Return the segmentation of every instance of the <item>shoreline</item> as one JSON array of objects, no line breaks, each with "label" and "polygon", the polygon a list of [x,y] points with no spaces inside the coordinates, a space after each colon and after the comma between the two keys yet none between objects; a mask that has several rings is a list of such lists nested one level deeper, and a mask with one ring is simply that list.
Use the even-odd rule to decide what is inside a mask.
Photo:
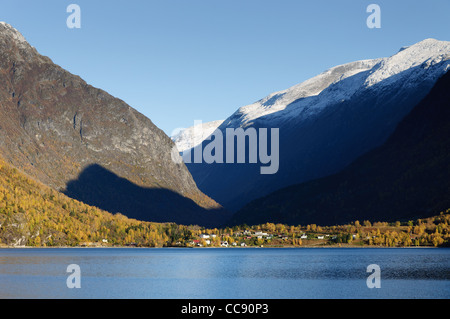
[{"label": "shoreline", "polygon": [[329,248],[336,249],[416,249],[425,248],[427,249],[450,248],[450,247],[419,246],[392,247],[380,246],[360,246],[356,245],[350,246],[321,246],[314,245],[310,246],[277,246],[275,247],[271,246],[257,247],[259,246],[235,247],[141,247],[119,246],[86,247],[81,247],[77,246],[73,247],[67,246],[45,247],[17,246],[0,246],[0,250],[3,249],[31,250],[36,249],[225,249],[292,249],[325,249]]}]

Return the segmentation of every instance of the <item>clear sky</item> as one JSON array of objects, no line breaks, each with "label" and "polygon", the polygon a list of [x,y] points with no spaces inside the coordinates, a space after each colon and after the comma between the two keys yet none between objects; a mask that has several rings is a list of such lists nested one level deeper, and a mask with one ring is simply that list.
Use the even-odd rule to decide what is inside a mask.
[{"label": "clear sky", "polygon": [[[1,0],[0,5],[0,21],[5,21],[19,30],[38,51],[69,71],[80,76],[90,84],[100,88],[121,99],[148,117],[169,135],[176,128],[193,126],[195,120],[209,121],[227,118],[240,107],[254,102],[275,91],[286,89],[334,66],[356,60],[390,56],[401,48],[430,37],[450,41],[450,0],[417,1],[413,0],[212,0],[43,0]],[[81,29],[69,29],[66,24],[67,6],[73,2],[81,7]],[[367,16],[366,8],[373,2],[381,7],[381,29],[369,29],[366,24]]]}]

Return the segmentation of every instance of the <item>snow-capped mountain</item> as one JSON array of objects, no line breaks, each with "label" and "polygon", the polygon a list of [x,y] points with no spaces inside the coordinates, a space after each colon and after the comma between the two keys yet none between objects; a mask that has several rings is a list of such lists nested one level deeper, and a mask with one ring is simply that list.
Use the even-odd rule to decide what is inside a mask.
[{"label": "snow-capped mountain", "polygon": [[[273,93],[253,104],[241,107],[218,127],[224,135],[226,128],[279,128],[280,136],[280,169],[276,175],[260,175],[258,165],[244,164],[188,164],[189,169],[201,190],[231,210],[238,209],[247,202],[282,187],[329,175],[339,171],[360,155],[382,144],[390,135],[396,126],[429,91],[435,83],[450,67],[450,42],[427,39],[407,47],[403,47],[391,57],[352,62],[332,68],[304,82],[283,91]],[[209,141],[203,141],[204,148]]]},{"label": "snow-capped mountain", "polygon": [[195,147],[212,134],[223,122],[223,120],[219,120],[217,121],[207,122],[198,124],[185,129],[180,130],[180,131],[171,137],[176,145],[179,152],[183,152],[190,149]]},{"label": "snow-capped mountain", "polygon": [[[378,84],[377,89],[382,90],[393,82],[404,81],[404,84],[414,86],[415,82],[428,79],[434,81],[450,67],[450,42],[427,39],[411,46],[404,47],[396,54],[390,57],[369,60],[357,61],[334,67],[308,80],[283,91],[275,92],[253,104],[242,107],[226,121],[225,125],[233,127],[241,126],[245,127],[249,123],[270,114],[276,119],[282,120],[301,119],[318,113],[328,105],[348,99],[358,91],[372,87]],[[441,67],[429,70],[432,66],[443,62],[447,62]],[[418,73],[415,67],[423,69]]]}]

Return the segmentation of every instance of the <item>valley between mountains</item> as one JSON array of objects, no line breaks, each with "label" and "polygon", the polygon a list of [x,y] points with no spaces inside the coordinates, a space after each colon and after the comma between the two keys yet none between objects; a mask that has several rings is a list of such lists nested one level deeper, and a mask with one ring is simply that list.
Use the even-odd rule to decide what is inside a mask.
[{"label": "valley between mountains", "polygon": [[[0,25],[0,245],[7,247],[56,247],[64,246],[213,247],[390,246],[445,246],[449,244],[450,168],[450,42],[428,39],[401,49],[390,57],[352,62],[332,68],[313,78],[284,91],[273,93],[251,105],[241,107],[227,119],[206,123],[199,129],[190,128],[170,138],[146,117],[121,100],[91,85],[38,53],[15,28],[3,21]],[[180,152],[193,152],[195,148],[206,149],[214,132],[220,131],[225,142],[227,128],[279,128],[279,172],[271,175],[260,175],[260,163],[183,163]]]}]

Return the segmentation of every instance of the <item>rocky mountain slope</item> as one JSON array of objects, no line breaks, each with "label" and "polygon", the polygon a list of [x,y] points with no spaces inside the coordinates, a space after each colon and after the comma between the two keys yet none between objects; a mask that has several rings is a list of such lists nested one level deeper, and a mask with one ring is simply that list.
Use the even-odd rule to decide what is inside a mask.
[{"label": "rocky mountain slope", "polygon": [[[184,221],[184,203],[189,202],[188,215],[196,216],[191,222],[211,222],[221,214],[212,214],[209,210],[221,210],[220,205],[199,191],[185,165],[172,161],[174,143],[147,118],[121,100],[88,84],[79,77],[54,64],[49,58],[41,55],[31,46],[17,30],[5,23],[0,23],[0,151],[5,160],[30,176],[57,190],[64,192],[77,199],[86,200],[96,195],[82,187],[67,188],[83,176],[85,170],[95,165],[143,189],[166,190],[178,199],[168,206],[160,204],[166,200],[161,192],[145,192],[147,206],[141,205],[140,211],[120,206],[124,214],[150,221]],[[97,193],[102,195],[103,200],[94,202],[101,208],[106,205],[111,210],[115,209],[110,204],[116,202],[117,194],[113,185],[104,185],[96,184]],[[120,199],[133,203],[142,200],[129,195]],[[103,192],[102,187],[108,187],[108,193]],[[160,203],[154,207],[152,201]]]},{"label": "rocky mountain slope", "polygon": [[430,92],[400,123],[394,132],[383,145],[365,154],[343,170],[337,174],[320,179],[285,188],[249,203],[235,215],[232,223],[258,224],[266,221],[293,224],[306,224],[313,223],[331,225],[357,220],[385,221],[408,220],[432,216],[450,207],[450,72],[447,72],[436,84]]}]

